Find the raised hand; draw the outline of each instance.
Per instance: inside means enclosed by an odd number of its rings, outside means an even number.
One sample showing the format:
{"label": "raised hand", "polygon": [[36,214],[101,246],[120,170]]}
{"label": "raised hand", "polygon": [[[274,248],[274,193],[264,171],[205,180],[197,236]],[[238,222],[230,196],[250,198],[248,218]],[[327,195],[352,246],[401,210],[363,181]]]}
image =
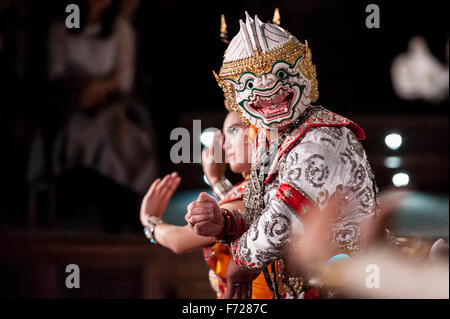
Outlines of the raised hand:
{"label": "raised hand", "polygon": [[163,214],[173,194],[177,188],[181,181],[181,179],[175,171],[174,173],[166,175],[162,180],[160,179],[155,180],[149,189],[142,202],[140,212],[140,220],[144,227],[147,223],[147,219],[151,216],[155,216],[160,218]]}
{"label": "raised hand", "polygon": [[202,236],[215,236],[219,235],[222,231],[224,226],[224,219],[219,206],[214,198],[203,192],[199,196],[197,200],[189,204],[187,208],[187,212],[185,219],[194,230],[198,234]]}
{"label": "raised hand", "polygon": [[[219,182],[225,175],[227,167],[225,160],[224,152],[222,146],[222,135],[220,131],[217,131],[214,136],[214,139],[212,145],[202,151],[202,163],[203,171],[209,181],[211,186],[213,186]],[[215,152],[220,152],[220,154],[216,154]]]}

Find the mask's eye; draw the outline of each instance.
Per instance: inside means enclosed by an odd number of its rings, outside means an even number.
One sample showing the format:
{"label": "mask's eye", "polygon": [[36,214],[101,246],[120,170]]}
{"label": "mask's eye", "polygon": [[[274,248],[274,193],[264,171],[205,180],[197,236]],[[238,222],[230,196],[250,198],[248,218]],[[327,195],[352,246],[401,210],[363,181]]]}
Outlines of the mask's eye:
{"label": "mask's eye", "polygon": [[249,89],[253,89],[254,88],[254,84],[253,81],[249,81],[247,84],[247,88]]}
{"label": "mask's eye", "polygon": [[277,72],[277,77],[278,75],[279,79],[283,80],[287,78],[288,76],[287,72],[283,70],[281,70]]}

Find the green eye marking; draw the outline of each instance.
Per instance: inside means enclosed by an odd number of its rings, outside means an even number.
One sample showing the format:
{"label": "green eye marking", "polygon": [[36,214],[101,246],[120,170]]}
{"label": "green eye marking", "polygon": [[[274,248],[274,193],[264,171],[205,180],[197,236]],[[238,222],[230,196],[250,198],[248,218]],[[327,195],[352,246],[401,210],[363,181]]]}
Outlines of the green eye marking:
{"label": "green eye marking", "polygon": [[[273,72],[273,70],[278,63],[283,63],[288,65],[290,69],[291,68],[294,68],[298,61],[302,56],[299,56],[293,64],[290,64],[290,63],[283,60],[277,60],[272,66],[269,72],[261,74],[260,76],[269,74]],[[241,78],[246,74],[250,74],[254,76],[254,77],[258,77],[258,75],[257,75],[252,72],[243,72],[239,77],[237,82],[230,78],[225,78],[223,79],[232,82],[236,85],[241,85]],[[235,91],[241,92],[244,90],[237,90]],[[285,72],[287,73],[292,76],[294,76],[286,71]],[[252,79],[248,79],[246,82],[247,85],[247,81]]]}
{"label": "green eye marking", "polygon": [[[281,83],[281,80],[277,80],[277,81],[272,87],[267,89],[263,89],[253,88],[251,93],[250,98],[253,97],[253,93],[256,92],[263,92],[272,90],[275,86],[277,86],[280,81]],[[243,92],[246,88],[242,89],[244,90],[235,90],[238,92]]]}
{"label": "green eye marking", "polygon": [[[293,74],[284,69],[281,69],[277,71],[276,74],[279,79],[275,84],[273,87],[277,85],[278,83],[279,82],[285,80],[289,77],[298,77],[301,75],[298,73]],[[253,87],[249,87],[248,84],[249,81],[252,81],[253,83],[253,79],[248,79],[243,89],[241,90],[237,90],[236,88],[236,92],[240,92],[239,93],[244,91],[247,89],[251,89],[253,90]],[[259,91],[266,91],[271,89],[254,89],[254,90]],[[281,73],[282,72],[286,75],[283,77],[281,77],[279,73]],[[269,74],[270,73],[266,73],[262,75]]]}

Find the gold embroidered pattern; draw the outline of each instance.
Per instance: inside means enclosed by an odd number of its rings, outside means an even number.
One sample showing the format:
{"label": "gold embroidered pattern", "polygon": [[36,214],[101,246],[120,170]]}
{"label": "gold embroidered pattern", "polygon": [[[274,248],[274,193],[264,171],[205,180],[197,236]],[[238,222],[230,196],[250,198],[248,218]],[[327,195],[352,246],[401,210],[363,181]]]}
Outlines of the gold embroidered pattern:
{"label": "gold embroidered pattern", "polygon": [[[220,72],[220,77],[234,80],[236,83],[243,72],[251,72],[257,75],[259,75],[270,72],[273,65],[276,61],[282,60],[291,64],[294,64],[297,59],[301,56],[305,56],[305,48],[307,47],[300,42],[295,38],[293,36],[290,40],[276,48],[273,49],[266,52],[256,51],[255,56],[248,57],[246,58],[228,62],[224,62]],[[313,70],[310,68],[304,68],[304,70],[308,72]],[[307,75],[313,75],[308,73],[303,75],[308,78]]]}
{"label": "gold embroidered pattern", "polygon": [[293,297],[295,299],[297,299],[301,294],[304,290],[304,285],[303,278],[300,276],[288,273],[289,272],[283,272],[281,275],[281,280],[280,287],[281,293],[287,293]]}

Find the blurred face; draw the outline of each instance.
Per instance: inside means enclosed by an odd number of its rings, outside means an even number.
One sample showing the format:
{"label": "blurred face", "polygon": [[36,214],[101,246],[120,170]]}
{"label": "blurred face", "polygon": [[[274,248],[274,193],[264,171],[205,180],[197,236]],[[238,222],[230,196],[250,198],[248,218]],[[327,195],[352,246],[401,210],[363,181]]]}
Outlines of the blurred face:
{"label": "blurred face", "polygon": [[248,138],[248,131],[249,127],[242,124],[240,117],[235,112],[230,112],[227,116],[224,122],[224,126],[223,130],[224,134],[224,147],[226,159],[229,164],[232,171],[236,173],[249,173],[251,169],[252,145]]}
{"label": "blurred face", "polygon": [[141,1],[139,0],[121,0],[120,5],[121,12],[124,16],[129,17],[133,16],[139,6]]}
{"label": "blurred face", "polygon": [[97,14],[102,12],[106,9],[112,4],[112,0],[89,0],[88,3],[90,10],[91,10]]}

